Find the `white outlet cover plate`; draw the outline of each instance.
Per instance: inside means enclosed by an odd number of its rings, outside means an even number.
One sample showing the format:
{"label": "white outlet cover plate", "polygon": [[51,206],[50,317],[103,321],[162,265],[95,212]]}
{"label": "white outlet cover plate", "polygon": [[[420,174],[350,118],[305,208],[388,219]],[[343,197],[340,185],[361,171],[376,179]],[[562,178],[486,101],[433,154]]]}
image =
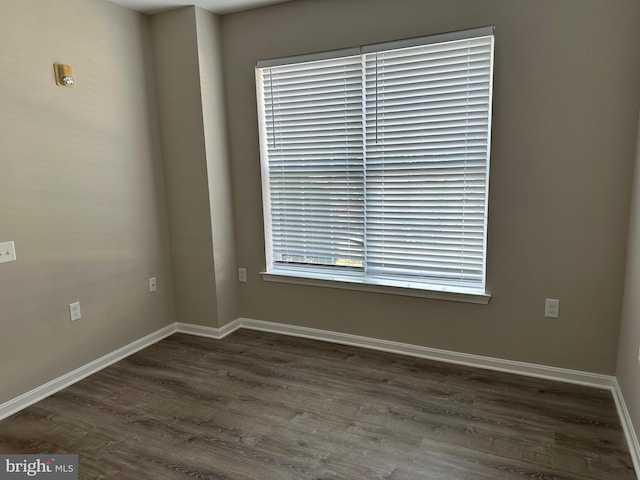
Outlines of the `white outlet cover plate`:
{"label": "white outlet cover plate", "polygon": [[16,254],[14,241],[10,241],[8,242],[4,242],[0,243],[0,263],[4,263],[9,262],[16,261]]}
{"label": "white outlet cover plate", "polygon": [[238,278],[239,282],[246,282],[247,280],[247,273],[245,268],[238,268]]}
{"label": "white outlet cover plate", "polygon": [[550,318],[559,318],[559,305],[560,299],[553,299],[547,298],[545,302],[545,317]]}
{"label": "white outlet cover plate", "polygon": [[81,315],[80,302],[74,302],[69,305],[69,309],[70,319],[71,321],[75,321],[81,318]]}

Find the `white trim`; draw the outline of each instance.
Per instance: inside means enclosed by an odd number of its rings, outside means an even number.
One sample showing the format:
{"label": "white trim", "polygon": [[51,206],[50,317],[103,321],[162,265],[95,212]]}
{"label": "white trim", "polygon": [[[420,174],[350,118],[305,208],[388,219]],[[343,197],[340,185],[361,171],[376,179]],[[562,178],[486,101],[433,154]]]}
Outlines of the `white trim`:
{"label": "white trim", "polygon": [[246,318],[237,319],[240,328],[274,333],[354,346],[404,355],[491,370],[605,389],[611,391],[624,433],[637,477],[640,478],[640,445],[616,377],[612,376],[516,361],[450,351],[409,344],[293,325],[276,323]]}
{"label": "white trim", "polygon": [[210,338],[220,340],[240,328],[240,319],[236,319],[220,328],[217,328],[185,323],[175,323],[177,333],[180,333]]}
{"label": "white trim", "polygon": [[174,323],[112,352],[75,370],[0,405],[0,421],[116,362],[177,332],[220,340],[239,329],[246,329],[273,333],[359,347],[485,369],[606,389],[611,391],[626,439],[636,474],[640,479],[640,445],[620,388],[616,378],[612,376],[483,356],[450,351],[361,336],[306,327],[264,321],[246,318],[239,318],[220,328],[216,328],[184,323]]}
{"label": "white trim", "polygon": [[495,25],[480,27],[464,30],[454,31],[431,35],[375,44],[364,45],[361,48],[363,54],[379,52],[404,48],[434,44],[481,37],[493,36],[495,31]]}
{"label": "white trim", "polygon": [[495,32],[495,24],[486,26],[448,32],[387,42],[377,43],[326,51],[261,60],[256,61],[256,68],[267,68],[276,66],[310,62],[335,58],[346,57],[389,50],[447,42],[472,38],[489,36],[493,36]]}
{"label": "white trim", "polygon": [[640,445],[621,391],[617,379],[613,376],[509,360],[450,351],[409,344],[299,326],[269,322],[246,318],[239,318],[239,328],[268,332],[354,346],[404,355],[491,370],[605,389],[611,391],[624,433],[637,477],[640,478]]}
{"label": "white trim", "polygon": [[613,396],[620,419],[634,467],[637,477],[640,478],[640,445],[628,410],[619,384],[616,378],[614,376],[612,390]]}
{"label": "white trim", "polygon": [[176,329],[176,325],[172,324],[120,348],[32,390],[0,405],[0,421],[53,394],[131,355],[175,333]]}
{"label": "white trim", "polygon": [[343,49],[319,52],[308,54],[297,55],[272,59],[260,60],[256,62],[256,68],[266,68],[284,65],[302,63],[306,63],[315,61],[346,57],[357,56],[361,55],[361,47],[350,47]]}
{"label": "white trim", "polygon": [[558,381],[600,388],[612,389],[615,377],[606,375],[516,361],[444,350],[429,347],[373,338],[292,325],[257,320],[245,318],[239,318],[240,328],[269,332],[365,348],[455,364]]}
{"label": "white trim", "polygon": [[490,294],[461,289],[457,291],[452,287],[448,290],[425,289],[424,285],[416,283],[388,281],[384,283],[375,283],[360,276],[344,274],[340,275],[332,275],[324,273],[310,273],[291,269],[287,270],[283,269],[275,270],[260,273],[264,281],[352,290],[426,298],[477,304],[488,304],[491,298]]}

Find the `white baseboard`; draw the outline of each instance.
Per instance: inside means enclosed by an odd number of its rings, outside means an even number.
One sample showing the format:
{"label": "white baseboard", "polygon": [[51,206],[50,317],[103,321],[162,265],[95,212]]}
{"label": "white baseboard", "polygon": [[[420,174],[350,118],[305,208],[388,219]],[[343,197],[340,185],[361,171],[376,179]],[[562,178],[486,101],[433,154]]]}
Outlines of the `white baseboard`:
{"label": "white baseboard", "polygon": [[611,390],[626,438],[636,473],[640,479],[640,446],[631,419],[618,383],[615,377],[606,375],[463,353],[343,333],[293,325],[270,322],[246,318],[239,318],[220,328],[216,328],[178,322],[157,331],[24,394],[0,405],[0,421],[15,413],[152,344],[177,332],[220,340],[239,329],[255,330],[359,347],[473,367],[582,385]]}
{"label": "white baseboard", "polygon": [[528,363],[437,349],[421,346],[304,327],[263,321],[245,318],[238,319],[240,328],[262,331],[366,348],[450,363],[546,379],[606,389],[611,391],[622,426],[637,477],[640,478],[640,445],[621,391],[617,379],[612,376]]}
{"label": "white baseboard", "polygon": [[601,388],[612,389],[615,377],[606,375],[528,363],[438,349],[422,346],[311,328],[263,321],[245,318],[239,318],[239,328],[269,332],[330,342],[411,356],[461,365],[558,381]]}
{"label": "white baseboard", "polygon": [[101,370],[110,365],[175,333],[176,329],[175,324],[172,324],[120,348],[89,363],[55,379],[24,394],[0,405],[0,420],[4,419],[51,395]]}
{"label": "white baseboard", "polygon": [[176,328],[176,332],[216,339],[220,340],[240,328],[240,319],[236,319],[220,328],[217,328],[179,322],[175,324]]}
{"label": "white baseboard", "polygon": [[612,389],[613,396],[627,442],[637,478],[640,478],[640,444],[633,425],[630,414],[627,407],[619,384],[616,378],[614,378],[614,385]]}
{"label": "white baseboard", "polygon": [[528,363],[437,349],[433,348],[341,333],[299,326],[269,322],[245,318],[237,319],[240,328],[262,331],[319,340],[335,343],[360,347],[439,361],[456,364],[575,384],[607,389],[611,391],[629,449],[636,475],[640,480],[640,445],[616,377],[612,376]]}

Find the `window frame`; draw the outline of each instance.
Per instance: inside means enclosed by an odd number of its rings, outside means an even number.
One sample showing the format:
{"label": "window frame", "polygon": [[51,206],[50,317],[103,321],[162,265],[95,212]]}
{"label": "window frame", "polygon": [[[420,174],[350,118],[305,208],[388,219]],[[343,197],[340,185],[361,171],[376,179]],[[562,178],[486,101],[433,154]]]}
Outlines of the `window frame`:
{"label": "window frame", "polygon": [[[265,244],[266,268],[261,274],[265,281],[319,286],[324,287],[366,291],[484,304],[488,303],[492,296],[486,291],[487,236],[492,114],[493,98],[494,38],[494,26],[483,27],[358,47],[310,54],[258,61],[256,65],[256,86],[258,110]],[[264,94],[258,81],[258,71],[263,68],[353,56],[362,56],[371,53],[487,36],[491,36],[490,70],[489,89],[485,194],[483,235],[482,282],[481,288],[471,288],[459,285],[420,280],[414,280],[410,277],[398,278],[387,278],[383,275],[367,276],[364,268],[360,270],[314,265],[279,264],[275,262],[273,256],[271,200],[269,169],[269,154],[267,142]]]}

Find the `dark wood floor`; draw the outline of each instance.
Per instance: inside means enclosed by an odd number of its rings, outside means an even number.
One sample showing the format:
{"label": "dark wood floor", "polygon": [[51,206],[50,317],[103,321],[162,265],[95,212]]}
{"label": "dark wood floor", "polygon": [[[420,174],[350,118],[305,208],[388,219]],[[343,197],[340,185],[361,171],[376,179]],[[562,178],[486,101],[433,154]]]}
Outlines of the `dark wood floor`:
{"label": "dark wood floor", "polygon": [[81,479],[242,479],[281,480],[294,479],[403,480],[598,479],[602,480],[635,479],[632,464],[611,395],[608,391],[474,369],[327,343],[241,330],[221,341],[176,334],[42,401],[0,423],[0,453],[79,453]]}

